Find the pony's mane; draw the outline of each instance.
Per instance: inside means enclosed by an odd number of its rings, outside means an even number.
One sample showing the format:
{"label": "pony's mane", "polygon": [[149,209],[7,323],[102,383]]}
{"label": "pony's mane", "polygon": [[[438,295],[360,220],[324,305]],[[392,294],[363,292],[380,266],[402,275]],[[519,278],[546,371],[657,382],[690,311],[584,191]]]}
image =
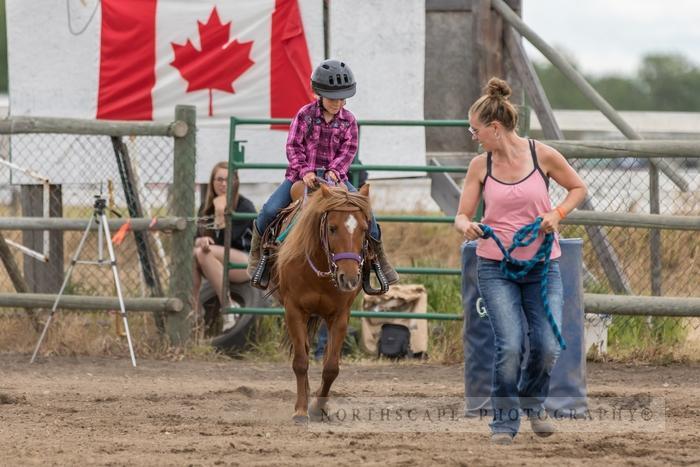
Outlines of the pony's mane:
{"label": "pony's mane", "polygon": [[301,260],[306,261],[306,255],[312,256],[315,250],[320,247],[319,233],[320,229],[320,219],[323,213],[345,207],[357,207],[368,220],[371,212],[369,198],[356,192],[348,192],[344,187],[328,187],[328,193],[325,197],[321,189],[317,190],[308,200],[304,206],[297,221],[279,249],[276,264],[278,274],[286,269],[293,263]]}

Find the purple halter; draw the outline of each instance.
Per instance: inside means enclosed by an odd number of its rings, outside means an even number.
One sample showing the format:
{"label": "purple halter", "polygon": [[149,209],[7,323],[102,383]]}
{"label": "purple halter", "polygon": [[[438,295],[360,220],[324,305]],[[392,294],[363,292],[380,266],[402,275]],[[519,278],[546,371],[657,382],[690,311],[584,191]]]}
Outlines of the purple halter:
{"label": "purple halter", "polygon": [[[361,254],[350,252],[332,253],[328,244],[327,225],[327,218],[328,212],[324,212],[321,217],[320,226],[320,238],[323,250],[326,256],[329,267],[329,271],[322,271],[316,267],[310,257],[306,255],[308,264],[318,277],[330,277],[334,285],[338,288],[337,275],[337,271],[338,267],[336,262],[341,260],[350,259],[355,261],[359,264],[359,268],[362,269],[367,252],[368,244],[368,238],[364,239]],[[321,177],[317,177],[318,181],[330,186],[337,186],[337,183],[332,180]],[[308,192],[306,185],[304,188],[304,200],[306,201]],[[352,212],[357,211],[360,209],[348,209],[347,212]],[[338,211],[345,211],[342,208]]]}
{"label": "purple halter", "polygon": [[330,277],[334,285],[338,288],[337,275],[337,271],[338,267],[336,262],[341,260],[348,259],[354,260],[359,264],[359,268],[362,269],[367,250],[368,243],[367,238],[364,239],[362,249],[362,255],[352,252],[332,253],[328,244],[327,227],[327,218],[328,212],[324,212],[321,217],[320,228],[320,237],[323,250],[326,255],[329,266],[329,271],[322,271],[316,267],[307,253],[307,261],[309,265],[318,277]]}

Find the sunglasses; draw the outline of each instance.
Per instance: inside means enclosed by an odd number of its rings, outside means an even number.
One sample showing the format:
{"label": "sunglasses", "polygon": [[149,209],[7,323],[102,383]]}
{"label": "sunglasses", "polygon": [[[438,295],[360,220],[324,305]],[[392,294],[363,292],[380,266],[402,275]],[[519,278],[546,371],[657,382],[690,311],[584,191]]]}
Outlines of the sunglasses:
{"label": "sunglasses", "polygon": [[[468,130],[472,137],[478,137],[480,129],[477,129],[469,125]],[[487,127],[492,123],[494,122],[489,122],[489,123],[484,126]]]}

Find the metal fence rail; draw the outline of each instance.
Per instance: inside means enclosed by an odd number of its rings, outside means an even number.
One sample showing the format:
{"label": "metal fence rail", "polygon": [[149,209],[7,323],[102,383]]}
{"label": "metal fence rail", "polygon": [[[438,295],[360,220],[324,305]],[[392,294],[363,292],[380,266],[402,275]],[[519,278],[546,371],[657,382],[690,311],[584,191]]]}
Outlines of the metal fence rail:
{"label": "metal fence rail", "polygon": [[[640,257],[637,231],[656,232],[662,229],[664,236],[681,235],[684,243],[690,243],[693,234],[700,229],[700,206],[694,197],[687,203],[688,189],[691,196],[700,194],[700,176],[697,172],[700,143],[695,141],[558,141],[541,141],[555,148],[563,154],[596,192],[593,197],[598,211],[576,211],[563,221],[563,232],[573,236],[588,237],[580,226],[600,226],[605,229],[616,250],[622,252],[622,266],[626,275],[631,278],[634,295],[622,296],[599,293],[584,293],[584,310],[594,321],[601,319],[609,325],[612,314],[624,326],[633,327],[629,320],[639,316],[645,317],[649,329],[657,330],[664,327],[665,323],[651,323],[652,317],[672,321],[673,326],[699,326],[682,319],[700,316],[700,301],[692,296],[697,294],[697,285],[700,281],[700,270],[683,279],[688,281],[684,292],[676,286],[674,292],[678,297],[648,297],[649,289],[636,287],[638,274],[649,274],[650,267],[629,266],[627,259]],[[669,205],[647,214],[620,204],[633,189],[647,194],[654,191],[654,182],[646,168],[647,160],[668,161],[675,167],[691,167],[683,173],[684,190],[677,189],[674,179],[664,182],[659,190],[685,202],[682,209],[675,209]],[[234,138],[237,125],[265,125],[290,123],[287,119],[235,119],[231,119],[230,171],[241,169],[286,168],[286,164],[266,164],[245,162],[245,148]],[[360,167],[365,170],[464,174],[467,166],[412,166],[368,165],[364,164]],[[467,121],[373,121],[358,121],[358,126],[467,126]],[[377,215],[378,222],[453,223],[454,218],[449,216]],[[382,313],[382,317],[415,318],[446,320],[460,320],[464,314],[444,311],[419,315],[398,312]],[[423,267],[419,268],[397,267],[397,271],[404,274],[461,275],[460,269]],[[237,308],[226,311],[230,313],[249,313],[259,315],[281,315],[282,309]],[[599,267],[594,264],[589,267],[600,280],[594,283],[597,292],[610,290]],[[560,201],[566,193],[556,185],[551,194],[554,202]],[[353,311],[351,317],[375,317],[375,312]],[[591,262],[597,261],[587,245],[584,261]],[[233,218],[252,218],[256,215],[232,213]],[[604,184],[616,189],[609,195],[600,188]],[[624,251],[625,240],[630,242],[631,251]],[[244,264],[226,264],[230,267],[243,268]]]}
{"label": "metal fence rail", "polygon": [[[606,315],[610,314],[632,316],[647,316],[700,317],[700,298],[662,297],[632,297],[603,294],[584,294],[584,305],[585,313]],[[426,313],[418,313],[387,311],[371,311],[351,310],[351,317],[366,318],[383,318],[446,320],[464,320],[464,313],[451,311]],[[284,308],[234,308],[228,309],[226,313],[282,316],[284,312]]]}

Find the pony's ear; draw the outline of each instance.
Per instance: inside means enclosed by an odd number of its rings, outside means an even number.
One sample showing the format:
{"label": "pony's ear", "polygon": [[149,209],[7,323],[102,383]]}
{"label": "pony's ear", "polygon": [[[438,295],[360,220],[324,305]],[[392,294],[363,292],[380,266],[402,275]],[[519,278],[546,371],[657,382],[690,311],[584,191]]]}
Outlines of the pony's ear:
{"label": "pony's ear", "polygon": [[322,196],[325,197],[329,197],[333,195],[327,185],[323,184],[320,184],[320,188]]}
{"label": "pony's ear", "polygon": [[366,182],[359,190],[359,194],[360,194],[364,196],[369,197],[369,186],[371,186],[367,183]]}

